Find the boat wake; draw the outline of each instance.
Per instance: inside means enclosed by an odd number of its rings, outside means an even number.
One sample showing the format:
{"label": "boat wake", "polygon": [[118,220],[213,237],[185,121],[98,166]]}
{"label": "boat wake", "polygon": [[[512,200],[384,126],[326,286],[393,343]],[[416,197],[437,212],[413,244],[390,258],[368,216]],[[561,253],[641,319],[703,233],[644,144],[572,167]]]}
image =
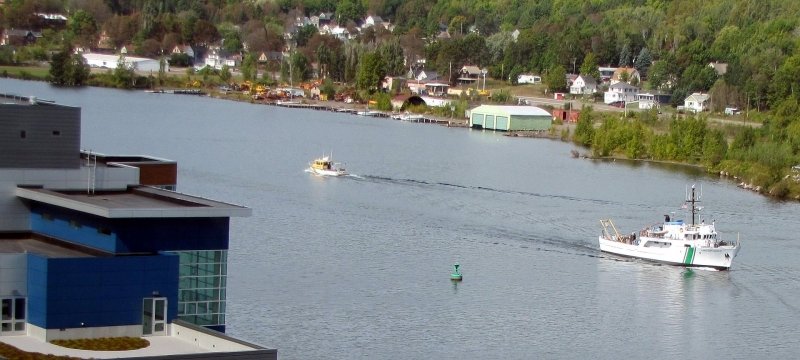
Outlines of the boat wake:
{"label": "boat wake", "polygon": [[410,179],[401,179],[370,175],[358,176],[358,179],[378,183],[390,183],[400,185],[423,187],[444,187],[448,188],[474,190],[499,193],[504,194],[529,196],[532,197],[558,199],[572,201],[589,202],[601,205],[607,205],[611,203],[610,201],[597,199],[582,198],[565,195],[546,194],[530,192],[501,189],[481,186],[475,186],[455,184],[446,182],[431,182],[422,180]]}

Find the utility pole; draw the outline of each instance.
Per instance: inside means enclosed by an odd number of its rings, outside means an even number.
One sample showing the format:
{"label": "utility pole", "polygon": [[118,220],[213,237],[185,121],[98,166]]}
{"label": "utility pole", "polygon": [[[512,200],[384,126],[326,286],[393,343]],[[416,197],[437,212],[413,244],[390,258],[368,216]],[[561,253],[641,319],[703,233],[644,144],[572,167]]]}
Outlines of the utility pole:
{"label": "utility pole", "polygon": [[449,72],[448,83],[451,84],[452,84],[452,61],[450,61],[449,64]]}

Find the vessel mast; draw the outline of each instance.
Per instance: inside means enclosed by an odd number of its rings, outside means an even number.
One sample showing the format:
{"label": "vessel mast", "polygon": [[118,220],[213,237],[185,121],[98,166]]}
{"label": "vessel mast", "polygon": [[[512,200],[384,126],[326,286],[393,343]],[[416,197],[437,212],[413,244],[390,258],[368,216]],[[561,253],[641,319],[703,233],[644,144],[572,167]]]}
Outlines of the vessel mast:
{"label": "vessel mast", "polygon": [[695,186],[693,185],[692,184],[691,191],[691,195],[690,199],[686,200],[691,204],[692,221],[691,225],[694,226],[696,222],[695,219],[696,216],[699,211],[698,206],[697,208],[696,203],[699,203],[700,201],[696,196],[695,190]]}

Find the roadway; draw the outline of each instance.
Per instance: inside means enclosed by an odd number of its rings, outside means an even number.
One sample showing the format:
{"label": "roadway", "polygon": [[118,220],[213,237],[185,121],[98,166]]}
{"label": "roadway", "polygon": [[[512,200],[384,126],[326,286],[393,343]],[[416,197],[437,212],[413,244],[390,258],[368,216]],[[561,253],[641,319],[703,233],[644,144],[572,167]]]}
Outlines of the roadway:
{"label": "roadway", "polygon": [[[565,103],[571,102],[574,109],[578,110],[585,105],[592,106],[594,110],[605,112],[621,112],[630,111],[638,112],[646,110],[638,108],[638,102],[630,102],[626,105],[628,109],[609,105],[602,103],[572,99],[559,100],[551,98],[524,96],[516,96],[519,104],[524,104],[536,106],[548,105],[557,108],[563,108]],[[762,123],[750,122],[746,122],[740,114],[740,119],[726,117],[712,116],[708,115],[707,118],[710,121],[721,124],[742,126],[761,127]],[[671,116],[675,110],[669,107],[662,116]]]}

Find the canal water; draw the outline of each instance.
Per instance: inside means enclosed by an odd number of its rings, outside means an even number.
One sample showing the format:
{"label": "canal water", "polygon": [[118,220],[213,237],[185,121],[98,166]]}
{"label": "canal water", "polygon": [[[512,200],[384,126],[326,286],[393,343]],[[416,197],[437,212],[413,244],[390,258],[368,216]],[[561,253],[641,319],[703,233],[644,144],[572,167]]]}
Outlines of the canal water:
{"label": "canal water", "polygon": [[[690,167],[619,161],[604,162],[570,158],[573,145],[557,141],[506,137],[496,133],[309,110],[296,110],[198,97],[90,88],[61,90],[42,83],[0,79],[0,91],[29,95],[83,108],[82,147],[104,153],[154,155],[179,162],[179,191],[245,205],[253,209],[253,217],[232,220],[229,260],[227,323],[229,334],[278,349],[281,359],[396,358],[451,359],[474,358],[516,359],[551,358],[797,358],[800,354],[797,326],[800,315],[800,203],[775,201],[737,187],[733,182]],[[663,220],[664,213],[681,218],[685,190],[694,183],[702,192],[702,218],[715,223],[725,239],[741,239],[743,247],[730,272],[717,272],[658,265],[599,253],[600,218],[612,218],[621,231],[631,232]],[[330,153],[354,175],[340,178],[320,178],[303,171],[311,159]],[[448,277],[454,262],[462,264],[464,282],[452,283]]]}

